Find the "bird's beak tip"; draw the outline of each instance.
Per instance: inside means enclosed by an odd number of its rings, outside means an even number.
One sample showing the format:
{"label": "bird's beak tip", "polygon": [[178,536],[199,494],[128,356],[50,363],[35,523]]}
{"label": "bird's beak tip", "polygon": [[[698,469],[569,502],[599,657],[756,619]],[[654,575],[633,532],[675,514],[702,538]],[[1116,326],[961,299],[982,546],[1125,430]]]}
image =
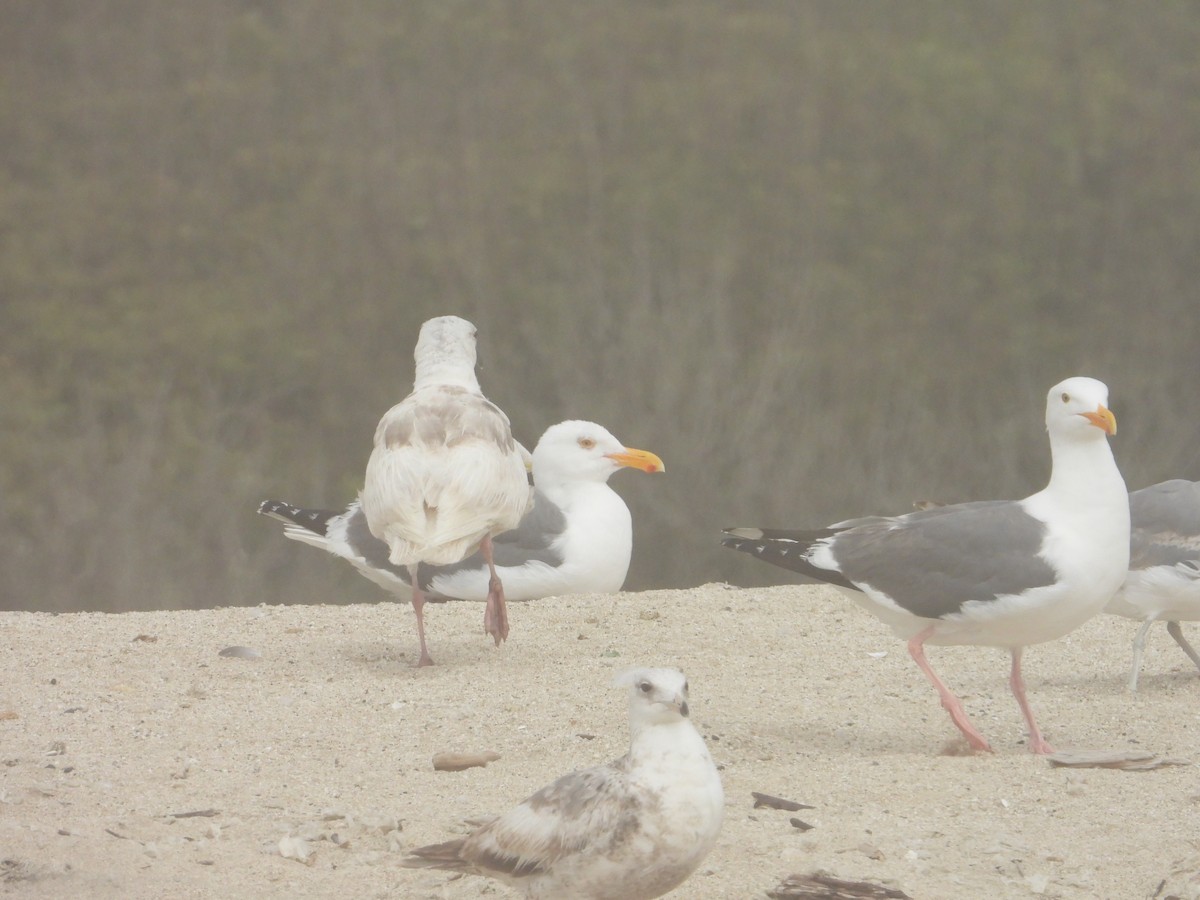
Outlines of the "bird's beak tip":
{"label": "bird's beak tip", "polygon": [[657,455],[651,452],[632,448],[627,448],[615,453],[607,455],[620,466],[636,468],[649,474],[660,472],[665,472],[665,464]]}
{"label": "bird's beak tip", "polygon": [[1095,411],[1087,412],[1082,414],[1088,421],[1109,435],[1115,435],[1117,431],[1117,424],[1115,416],[1109,409],[1100,403]]}

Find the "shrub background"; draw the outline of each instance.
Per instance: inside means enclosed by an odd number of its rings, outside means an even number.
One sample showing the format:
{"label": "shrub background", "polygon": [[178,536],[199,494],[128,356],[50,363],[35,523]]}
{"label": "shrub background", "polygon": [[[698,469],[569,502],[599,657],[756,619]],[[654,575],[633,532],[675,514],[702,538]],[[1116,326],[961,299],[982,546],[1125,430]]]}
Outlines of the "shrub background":
{"label": "shrub background", "polygon": [[666,477],[620,474],[612,482],[632,505],[637,543],[628,588],[684,587],[716,579],[757,585],[787,578],[718,547],[723,524],[814,525],[865,513],[906,511],[913,500],[1018,497],[1040,488],[1050,468],[1041,420],[1045,390],[1064,375],[1089,374],[1108,382],[1121,429],[1113,444],[1131,489],[1170,477],[1200,478],[1197,430],[1200,238],[1200,8],[1190,4],[983,2],[875,4],[615,0],[598,5],[538,0],[341,4],[212,0],[164,4],[98,0],[4,5],[0,72],[0,609],[196,608],[229,604],[374,601],[383,595],[347,567],[285,540],[254,509],[267,496],[318,506],[341,506],[358,491],[377,418],[410,389],[416,329],[429,316],[457,312],[479,325],[483,385],[530,448],[548,424],[587,417],[666,459]]}

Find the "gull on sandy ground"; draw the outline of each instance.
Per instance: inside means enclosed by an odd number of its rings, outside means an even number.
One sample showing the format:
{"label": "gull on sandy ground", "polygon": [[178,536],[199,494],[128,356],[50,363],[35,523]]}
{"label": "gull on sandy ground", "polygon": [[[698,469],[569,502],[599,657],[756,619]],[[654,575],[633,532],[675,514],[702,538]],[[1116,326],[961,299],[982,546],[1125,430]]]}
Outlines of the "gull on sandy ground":
{"label": "gull on sandy ground", "polygon": [[1176,479],[1130,493],[1131,535],[1129,570],[1123,585],[1107,606],[1106,612],[1143,621],[1133,641],[1133,656],[1128,689],[1136,692],[1146,636],[1154,621],[1166,620],[1168,631],[1191,661],[1200,669],[1200,656],[1185,638],[1179,621],[1200,621],[1200,483]]}
{"label": "gull on sandy ground", "polygon": [[[600,424],[572,419],[547,428],[532,454],[532,472],[535,484],[534,503],[517,528],[493,537],[494,566],[504,585],[506,600],[529,600],[570,593],[615,593],[623,587],[632,555],[632,519],[625,501],[606,483],[612,474],[627,467],[650,473],[666,471],[662,459],[650,452],[626,447]],[[371,534],[358,499],[342,510],[300,508],[276,499],[262,502],[257,512],[285,522],[284,535],[347,560],[365,577],[406,601],[411,593],[410,567],[391,564],[387,545]],[[418,564],[418,583],[427,600],[486,601],[491,573],[481,552],[477,552],[459,562],[443,566]]]}
{"label": "gull on sandy ground", "polygon": [[484,627],[498,645],[509,634],[502,583],[493,565],[493,536],[516,527],[532,502],[522,450],[512,436],[508,417],[482,394],[476,375],[476,328],[469,321],[453,316],[442,316],[423,323],[415,349],[415,381],[411,394],[384,414],[378,425],[359,500],[370,532],[388,546],[390,564],[408,567],[412,582],[412,599],[420,644],[419,667],[433,664],[425,642],[423,618],[424,597],[416,571],[420,563],[447,566],[479,550],[489,567],[489,590],[485,608]]}
{"label": "gull on sandy ground", "polygon": [[810,531],[739,528],[726,530],[723,544],[774,564],[837,585],[907,642],[910,655],[937,689],[944,707],[973,750],[992,749],[967,718],[961,702],[930,666],[924,651],[925,643],[998,646],[1011,653],[1010,686],[1028,726],[1031,751],[1041,754],[1054,752],[1043,737],[1027,700],[1021,665],[1023,647],[1060,638],[1103,609],[1124,581],[1129,562],[1130,520],[1128,494],[1106,438],[1117,430],[1104,383],[1076,376],[1054,386],[1047,394],[1045,420],[1052,455],[1052,471],[1047,488],[1020,501],[986,501],[941,506],[897,516],[857,519]]}
{"label": "gull on sandy ground", "polygon": [[512,810],[479,826],[468,837],[415,849],[403,864],[410,867],[442,869],[492,877],[523,892],[526,898],[573,898],[577,900],[651,900],[682,884],[714,846],[723,821],[724,799],[720,777],[704,741],[689,720],[688,687],[684,674],[673,668],[630,669],[618,675],[613,685],[629,687],[630,752],[612,763],[571,773],[542,788]]}

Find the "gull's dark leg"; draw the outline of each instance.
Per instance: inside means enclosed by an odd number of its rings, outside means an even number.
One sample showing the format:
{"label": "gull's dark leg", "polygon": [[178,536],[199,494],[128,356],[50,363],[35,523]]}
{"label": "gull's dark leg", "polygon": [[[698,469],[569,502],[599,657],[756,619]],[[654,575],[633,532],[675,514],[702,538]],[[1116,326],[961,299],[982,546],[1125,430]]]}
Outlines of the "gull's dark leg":
{"label": "gull's dark leg", "polygon": [[424,594],[420,588],[417,573],[417,566],[409,566],[409,571],[412,588],[412,606],[416,617],[418,634],[420,645],[420,657],[416,667],[432,666],[434,663],[427,649],[423,620],[423,608],[426,602]]}
{"label": "gull's dark leg", "polygon": [[496,571],[493,559],[493,545],[490,535],[481,542],[480,550],[490,570],[489,591],[485,607],[484,631],[493,636],[496,646],[508,638],[509,630],[505,598],[501,581]]}

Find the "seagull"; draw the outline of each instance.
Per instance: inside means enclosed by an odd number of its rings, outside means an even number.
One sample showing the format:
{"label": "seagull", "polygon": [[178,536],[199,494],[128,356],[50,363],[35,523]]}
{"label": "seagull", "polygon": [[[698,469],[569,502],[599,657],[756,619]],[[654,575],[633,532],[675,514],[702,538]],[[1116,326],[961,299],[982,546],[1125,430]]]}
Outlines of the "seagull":
{"label": "seagull", "polygon": [[[615,593],[623,587],[632,555],[632,521],[627,505],[607,484],[610,475],[626,467],[650,473],[666,471],[661,458],[650,452],[626,447],[602,425],[572,419],[547,428],[532,454],[532,472],[535,484],[534,505],[516,528],[493,538],[494,566],[505,587],[506,600],[529,600],[569,593]],[[285,536],[315,546],[349,561],[360,573],[394,595],[407,598],[412,589],[409,568],[391,564],[387,545],[371,534],[358,499],[343,510],[304,509],[276,500],[266,500],[257,511],[286,523]],[[427,599],[486,601],[490,581],[488,565],[479,551],[463,560],[446,566],[418,565],[418,584]]]}
{"label": "seagull", "polygon": [[509,634],[503,586],[493,564],[493,536],[517,527],[531,499],[522,451],[512,435],[508,417],[482,394],[475,372],[477,331],[472,323],[452,315],[427,320],[422,326],[415,349],[415,382],[411,394],[384,414],[377,428],[359,500],[370,533],[387,545],[390,564],[409,568],[420,647],[418,666],[433,665],[425,640],[422,612],[425,600],[416,574],[419,563],[442,565],[457,563],[478,549],[488,566],[490,578],[483,625],[497,645]]}
{"label": "seagull", "polygon": [[1128,690],[1136,692],[1144,645],[1149,628],[1158,619],[1167,619],[1167,630],[1199,670],[1200,656],[1186,639],[1179,624],[1180,620],[1200,621],[1200,482],[1170,480],[1131,493],[1129,497],[1132,526],[1129,569],[1123,585],[1106,608],[1105,612],[1144,621],[1133,642],[1133,658]]}
{"label": "seagull", "polygon": [[1020,501],[986,501],[940,506],[895,517],[872,517],[847,521],[814,531],[727,529],[722,544],[840,587],[908,643],[909,653],[937,690],[948,714],[974,750],[992,750],[969,720],[959,700],[934,671],[925,657],[924,644],[967,644],[1007,648],[1011,654],[1010,686],[1029,728],[1030,750],[1040,755],[1054,752],[1041,734],[1026,696],[1020,661],[1024,646],[1060,638],[1100,611],[1120,587],[1128,567],[1130,522],[1128,494],[1106,438],[1117,431],[1105,384],[1091,378],[1072,377],[1054,386],[1048,393],[1045,420],[1051,448],[1052,470],[1047,488]]}
{"label": "seagull", "polygon": [[704,741],[689,720],[688,685],[684,673],[672,668],[637,668],[621,672],[612,684],[629,689],[630,750],[626,755],[606,765],[572,772],[547,785],[507,813],[487,821],[464,838],[416,849],[401,864],[415,868],[435,868],[492,877],[523,892],[526,898],[572,898],[576,900],[647,900],[659,897],[681,884],[697,867],[716,842],[723,821],[724,797],[720,777]]}

